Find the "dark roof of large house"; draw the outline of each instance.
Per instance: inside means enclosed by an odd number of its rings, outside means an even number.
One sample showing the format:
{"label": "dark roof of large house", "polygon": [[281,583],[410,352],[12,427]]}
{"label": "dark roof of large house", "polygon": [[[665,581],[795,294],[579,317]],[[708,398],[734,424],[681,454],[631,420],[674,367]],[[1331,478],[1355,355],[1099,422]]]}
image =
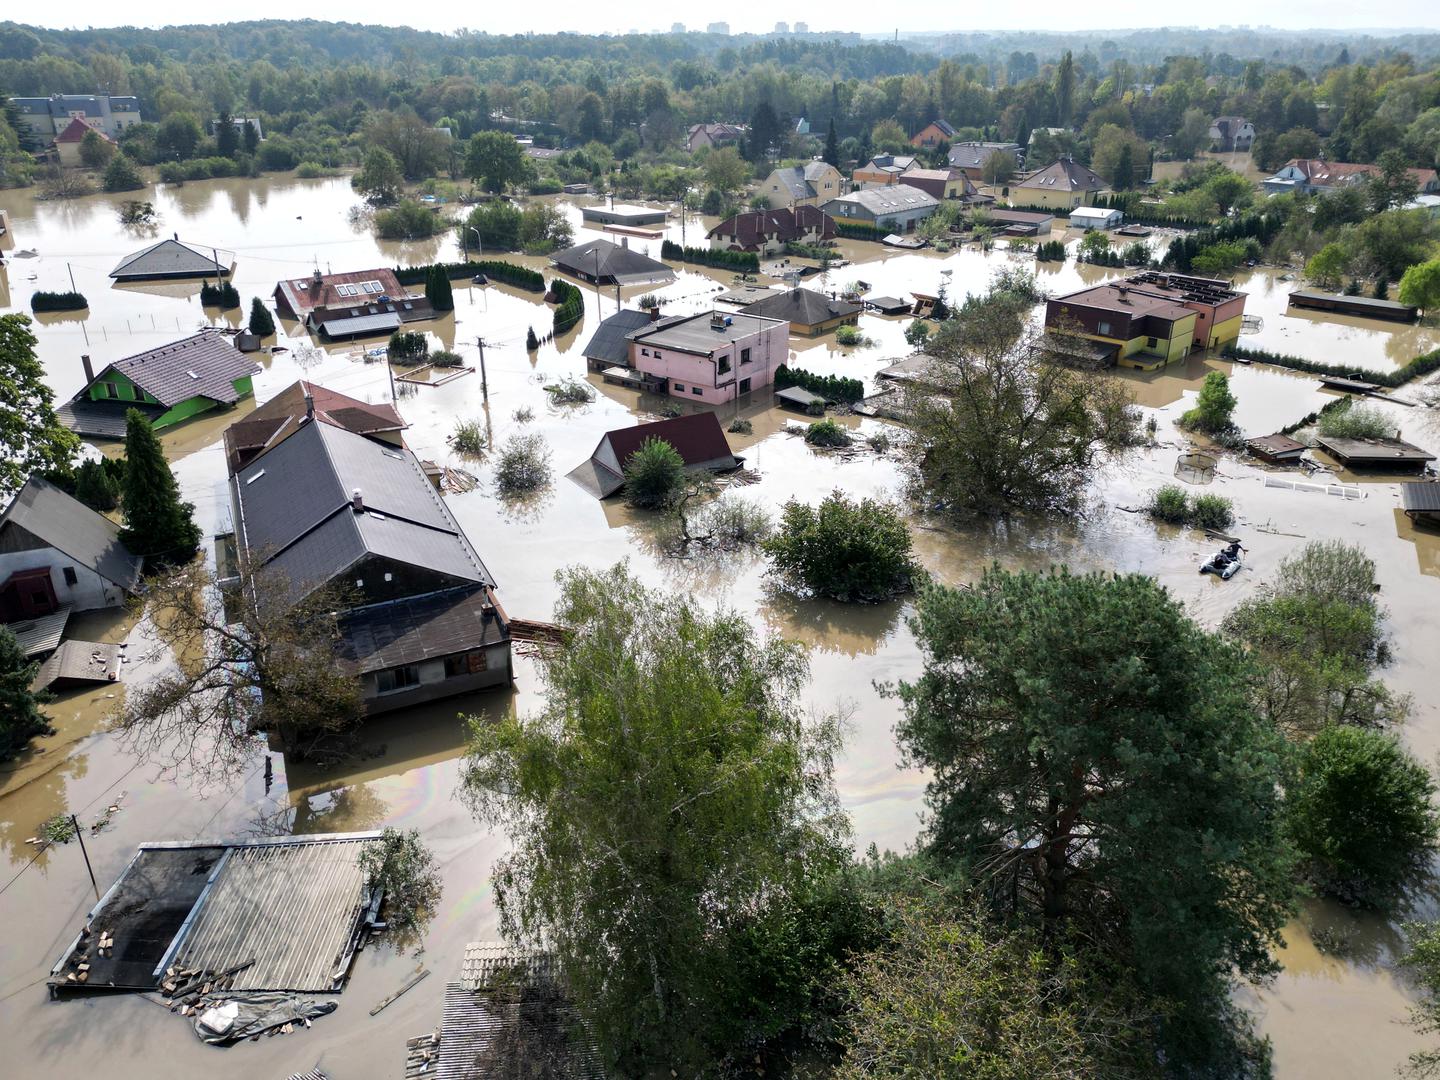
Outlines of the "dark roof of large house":
{"label": "dark roof of large house", "polygon": [[[240,396],[233,383],[260,370],[259,365],[234,347],[224,334],[206,330],[182,339],[115,361],[100,372],[95,381],[100,381],[109,370],[118,371],[168,409],[191,398],[202,396],[224,404],[234,404]],[[77,396],[77,400],[88,390],[88,386]]]}
{"label": "dark roof of large house", "polygon": [[[231,479],[236,534],[243,550],[262,557],[266,566],[280,570],[300,595],[334,579],[367,555],[420,567],[463,583],[494,585],[494,580],[411,451],[383,444],[336,426],[307,422],[301,430],[254,459]],[[355,511],[351,499],[358,488],[363,510]]]}
{"label": "dark roof of large house", "polygon": [[314,419],[364,435],[402,431],[407,426],[392,403],[370,404],[306,380],[299,380],[287,387],[242,420],[232,423],[223,434],[228,466],[232,474],[255,454],[289,437],[302,427],[301,421],[307,414],[307,396],[311,399]]}
{"label": "dark roof of large house", "polygon": [[436,658],[508,641],[508,630],[496,610],[485,587],[453,589],[365,606],[344,614],[337,625],[342,637],[340,654],[352,664],[357,673],[366,673]]}
{"label": "dark roof of large house", "polygon": [[813,326],[833,319],[846,317],[859,313],[862,309],[862,305],[841,300],[833,299],[812,290],[797,288],[748,305],[742,309],[742,313],[786,320],[794,324]]}
{"label": "dark roof of large house", "polygon": [[1090,168],[1069,158],[1062,158],[1011,187],[1027,190],[1060,190],[1068,193],[1101,191],[1108,188],[1108,183]]}
{"label": "dark roof of large house", "polygon": [[800,205],[776,210],[750,211],[735,215],[721,222],[707,233],[707,239],[719,236],[732,238],[737,243],[747,248],[757,248],[771,238],[782,242],[796,239],[812,230],[818,230],[820,240],[834,239],[835,227],[833,220],[816,206]]}
{"label": "dark roof of large house", "polygon": [[650,324],[651,318],[647,312],[638,310],[622,310],[601,322],[582,350],[582,355],[589,359],[602,360],[613,365],[628,366],[629,350],[628,334]]}
{"label": "dark roof of large house", "polygon": [[996,153],[1010,153],[1015,156],[1021,149],[1017,143],[984,142],[978,141],[966,141],[952,144],[948,156],[949,163],[954,167],[980,168]]}
{"label": "dark roof of large house", "polygon": [[196,245],[170,238],[123,258],[109,276],[118,280],[142,280],[227,275],[232,267],[218,260],[219,250]]}
{"label": "dark roof of large house", "polygon": [[672,270],[664,263],[601,238],[580,244],[552,256],[552,262],[561,270],[576,276],[593,276],[602,280],[613,279],[623,283],[628,280],[639,281],[667,279],[674,276]]}
{"label": "dark roof of large house", "polygon": [[0,531],[10,524],[18,526],[81,565],[127,590],[133,589],[141,575],[143,559],[129,550],[121,541],[119,526],[39,476],[31,476],[0,516]]}

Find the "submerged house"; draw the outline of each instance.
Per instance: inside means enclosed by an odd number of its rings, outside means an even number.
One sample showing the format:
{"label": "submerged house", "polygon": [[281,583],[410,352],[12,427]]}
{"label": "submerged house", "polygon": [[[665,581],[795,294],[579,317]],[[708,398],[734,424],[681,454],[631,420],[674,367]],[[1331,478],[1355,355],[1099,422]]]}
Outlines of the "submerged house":
{"label": "submerged house", "polygon": [[570,472],[568,477],[599,498],[606,498],[624,487],[624,469],[627,462],[648,440],[657,439],[670,444],[680,455],[689,470],[726,471],[738,467],[741,462],[731,451],[716,415],[707,411],[610,431],[601,438],[590,458]]}
{"label": "submerged house", "polygon": [[0,623],[48,616],[64,609],[83,611],[121,606],[138,586],[144,558],[130,551],[120,540],[120,527],[41,477],[32,475],[0,515]]}
{"label": "submerged house", "polygon": [[331,582],[345,588],[350,606],[341,616],[339,654],[361,680],[363,699],[370,714],[511,682],[510,622],[495,596],[495,581],[411,450],[330,423],[301,418],[300,429],[254,457],[230,477],[230,499],[237,551],[256,567],[274,571],[284,579],[296,600]]}
{"label": "submerged house", "polygon": [[1081,206],[1093,204],[1094,196],[1109,191],[1109,184],[1090,168],[1069,158],[1063,158],[1010,186],[1010,202],[1016,206],[1071,210]]}
{"label": "submerged house", "polygon": [[[177,235],[127,256],[109,273],[111,278],[120,282],[227,277],[233,272],[234,258],[222,259],[220,249],[180,241]],[[223,252],[228,257],[231,253]]]}
{"label": "submerged house", "polygon": [[774,372],[788,357],[788,324],[779,319],[715,311],[661,319],[626,335],[630,344],[629,367],[649,378],[645,381],[653,391],[717,405],[773,383]]}
{"label": "submerged house", "polygon": [[629,334],[646,327],[656,318],[644,310],[623,309],[601,321],[590,338],[582,349],[582,355],[586,358],[588,370],[602,372],[618,369],[629,375],[630,351]]}
{"label": "submerged house", "polygon": [[673,271],[665,264],[629,248],[627,239],[620,246],[606,240],[593,240],[570,248],[551,256],[551,262],[561,272],[587,282],[605,285],[620,285],[671,281],[674,277]]}
{"label": "submerged house", "polygon": [[87,382],[71,401],[56,411],[62,423],[80,435],[116,439],[125,436],[125,416],[131,408],[141,411],[158,431],[214,409],[229,408],[253,393],[252,378],[261,367],[234,347],[226,335],[210,329],[114,362],[95,374],[88,355],[82,357]]}
{"label": "submerged house", "polygon": [[[1054,298],[1046,302],[1045,326],[1052,330],[1068,330],[1109,349],[1114,360],[1123,366],[1149,369],[1183,358],[1193,349],[1222,349],[1238,340],[1243,323],[1246,294],[1230,288],[1226,281],[1165,272],[1149,271]],[[1185,319],[1186,312],[1193,314],[1193,320]],[[1188,330],[1188,342],[1180,336]]]}
{"label": "submerged house", "polygon": [[792,333],[807,336],[823,334],[840,326],[856,324],[863,309],[861,304],[833,298],[809,289],[796,288],[762,299],[743,308],[741,313],[788,321]]}
{"label": "submerged house", "polygon": [[706,233],[712,249],[745,251],[768,255],[783,253],[788,243],[823,245],[835,239],[835,225],[832,219],[811,204],[798,204],[780,209],[744,212],[726,219]]}
{"label": "submerged house", "polygon": [[435,315],[431,302],[421,293],[413,293],[401,285],[394,271],[385,268],[323,275],[317,269],[311,277],[278,282],[273,292],[277,313],[283,318],[300,321],[306,329],[323,340],[341,340],[391,334],[404,323],[431,319]]}

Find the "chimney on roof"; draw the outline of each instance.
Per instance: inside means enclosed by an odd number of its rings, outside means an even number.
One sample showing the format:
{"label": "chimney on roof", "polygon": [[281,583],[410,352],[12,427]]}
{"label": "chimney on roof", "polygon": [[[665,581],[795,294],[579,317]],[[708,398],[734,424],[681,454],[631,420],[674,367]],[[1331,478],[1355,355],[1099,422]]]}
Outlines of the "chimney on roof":
{"label": "chimney on roof", "polygon": [[81,358],[87,386],[94,381],[94,375],[90,354],[82,354]]}
{"label": "chimney on roof", "polygon": [[178,231],[176,231],[172,233],[172,235],[173,239],[178,242]]}
{"label": "chimney on roof", "polygon": [[314,420],[314,400],[313,396],[307,388],[304,395],[305,409],[305,418],[308,420]]}
{"label": "chimney on roof", "polygon": [[351,502],[353,511],[358,514],[364,512],[364,507],[361,488],[357,487],[353,489]]}
{"label": "chimney on roof", "polygon": [[323,278],[317,264],[312,280],[312,290],[317,291],[321,289],[323,285]]}
{"label": "chimney on roof", "polygon": [[650,308],[649,313],[650,322],[657,322],[661,316],[660,308],[658,304]]}

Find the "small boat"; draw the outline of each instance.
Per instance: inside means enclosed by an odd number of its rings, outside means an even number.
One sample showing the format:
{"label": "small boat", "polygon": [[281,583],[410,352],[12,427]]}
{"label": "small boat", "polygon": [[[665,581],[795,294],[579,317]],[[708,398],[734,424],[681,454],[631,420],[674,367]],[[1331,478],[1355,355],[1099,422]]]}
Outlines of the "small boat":
{"label": "small boat", "polygon": [[1199,571],[1202,575],[1208,573],[1216,574],[1223,580],[1228,580],[1242,568],[1241,549],[1240,541],[1234,541],[1225,548],[1217,552],[1200,565]]}

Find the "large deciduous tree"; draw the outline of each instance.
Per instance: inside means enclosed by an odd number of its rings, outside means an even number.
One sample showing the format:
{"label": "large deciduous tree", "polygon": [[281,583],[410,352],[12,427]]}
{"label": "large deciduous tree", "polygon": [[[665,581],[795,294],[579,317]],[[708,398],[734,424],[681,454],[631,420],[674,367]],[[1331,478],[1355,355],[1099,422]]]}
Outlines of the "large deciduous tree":
{"label": "large deciduous tree", "polygon": [[410,108],[369,113],[364,126],[363,135],[367,145],[381,147],[394,156],[406,178],[416,180],[434,176],[448,161],[451,139],[446,133],[423,120]]}
{"label": "large deciduous tree", "polygon": [[392,202],[396,199],[403,185],[404,177],[400,164],[392,153],[383,147],[375,146],[367,150],[360,170],[352,179],[352,187],[372,203],[385,204]]}
{"label": "large deciduous tree", "polygon": [[63,469],[69,465],[79,445],[78,438],[58,421],[53,405],[53,392],[45,380],[45,373],[36,356],[37,340],[29,329],[31,322],[28,316],[21,314],[0,315],[0,502],[22,485],[32,472]]}
{"label": "large deciduous tree", "polygon": [[364,711],[358,680],[339,656],[339,616],[349,597],[339,587],[323,586],[297,597],[299,591],[283,573],[241,561],[234,584],[222,595],[205,563],[198,560],[149,580],[143,602],[154,626],[155,643],[147,659],[160,662],[168,651],[172,662],[148,682],[132,683],[111,720],[141,758],[167,768],[216,777],[229,776],[245,768],[269,731],[286,753],[298,758],[329,758],[344,755]]}
{"label": "large deciduous tree", "polygon": [[809,950],[806,909],[835,864],[845,832],[830,779],[837,734],[834,720],[808,722],[797,703],[808,665],[800,647],[776,640],[761,643],[740,614],[703,612],[686,597],[649,591],[623,565],[602,573],[574,569],[561,574],[556,619],[569,633],[541,665],[545,691],[538,714],[474,721],[463,785],[481,819],[505,827],[514,848],[496,867],[495,886],[504,932],[513,939],[543,941],[553,949],[577,997],[593,1010],[603,1048],[621,1075],[645,1075],[671,1068],[688,1077],[749,1050],[804,1011],[806,1000],[834,975],[826,964],[795,962]]}
{"label": "large deciduous tree", "polygon": [[193,517],[194,505],[181,500],[178,485],[166,459],[161,444],[150,423],[139,410],[131,409],[126,413],[125,463],[122,499],[125,523],[122,539],[130,549],[154,566],[190,560],[199,544],[201,532]]}
{"label": "large deciduous tree", "polygon": [[1047,360],[1051,344],[1029,320],[1034,282],[1001,281],[985,296],[971,297],[925,346],[930,358],[924,378],[906,394],[912,422],[903,450],[913,486],[929,500],[943,504],[950,512],[994,514],[1036,509],[1073,509],[1082,505],[1088,483],[1103,457],[1135,440],[1137,423],[1128,393],[1117,381]]}
{"label": "large deciduous tree", "polygon": [[482,131],[472,136],[467,144],[464,161],[465,174],[487,191],[500,192],[524,182],[533,170],[522,149],[513,137],[498,131]]}
{"label": "large deciduous tree", "polygon": [[1010,573],[996,568],[971,589],[936,588],[925,594],[912,624],[924,656],[924,674],[897,689],[905,710],[896,731],[909,763],[929,769],[927,847],[934,856],[962,869],[1002,911],[1051,935],[1076,932],[1134,970],[1141,991],[1173,1009],[1164,1039],[1174,1055],[1200,1054],[1225,1006],[1231,973],[1257,978],[1274,972],[1281,929],[1293,910],[1292,861],[1282,834],[1278,782],[1285,759],[1284,739],[1250,704],[1246,659],[1237,648],[1197,627],[1162,586],[1143,576]]}

